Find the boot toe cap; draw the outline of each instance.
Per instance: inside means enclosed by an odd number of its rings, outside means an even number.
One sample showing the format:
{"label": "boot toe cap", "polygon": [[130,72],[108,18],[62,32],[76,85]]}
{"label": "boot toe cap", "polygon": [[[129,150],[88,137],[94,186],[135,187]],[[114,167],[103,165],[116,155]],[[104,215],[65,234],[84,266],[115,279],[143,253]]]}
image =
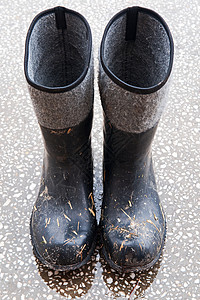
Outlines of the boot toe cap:
{"label": "boot toe cap", "polygon": [[56,226],[52,220],[52,225],[49,224],[45,229],[44,224],[39,224],[34,221],[32,216],[31,223],[31,235],[33,247],[37,258],[45,265],[50,268],[64,271],[73,270],[81,266],[88,261],[93,251],[91,251],[94,247],[94,237],[95,225],[91,228],[87,230],[79,230],[79,232],[69,228],[63,228],[60,226]]}
{"label": "boot toe cap", "polygon": [[123,231],[107,232],[104,231],[103,235],[104,245],[104,252],[108,261],[112,267],[120,271],[133,271],[138,270],[147,269],[153,265],[159,258],[164,243],[165,233],[165,228],[163,228],[163,231],[159,232],[155,229],[155,230],[146,226],[145,232],[141,233],[141,232],[137,235],[129,233],[124,234]]}

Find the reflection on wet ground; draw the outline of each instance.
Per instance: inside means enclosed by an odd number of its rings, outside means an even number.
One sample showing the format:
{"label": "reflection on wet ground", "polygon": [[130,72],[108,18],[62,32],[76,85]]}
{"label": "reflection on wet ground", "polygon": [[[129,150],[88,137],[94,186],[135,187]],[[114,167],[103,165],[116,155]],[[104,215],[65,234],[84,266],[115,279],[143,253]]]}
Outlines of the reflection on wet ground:
{"label": "reflection on wet ground", "polygon": [[162,255],[155,265],[148,270],[144,271],[141,271],[133,273],[126,273],[121,274],[112,269],[102,257],[101,259],[101,263],[103,270],[103,274],[102,272],[104,283],[105,281],[106,285],[110,291],[112,291],[114,299],[120,297],[122,293],[127,297],[129,296],[128,300],[129,299],[139,299],[139,298],[144,296],[145,291],[153,282],[158,272],[162,258]]}
{"label": "reflection on wet ground", "polygon": [[39,273],[42,278],[50,288],[54,290],[61,295],[66,297],[71,296],[72,299],[85,296],[92,286],[95,275],[95,268],[97,261],[96,261],[98,250],[96,249],[90,261],[79,269],[72,271],[68,272],[64,272],[51,270],[45,267],[39,262],[37,258],[36,259]]}
{"label": "reflection on wet ground", "polygon": [[[159,270],[162,259],[162,255],[155,265],[148,270],[144,271],[140,271],[132,273],[119,273],[110,267],[108,263],[105,260],[101,250],[102,246],[99,242],[96,247],[95,251],[90,261],[85,265],[79,269],[72,271],[68,272],[64,272],[51,270],[47,268],[40,263],[36,257],[36,260],[39,273],[42,278],[47,285],[62,296],[72,298],[72,299],[84,297],[88,292],[91,288],[94,280],[97,275],[98,278],[98,273],[101,273],[100,277],[101,281],[103,277],[104,283],[111,293],[113,299],[119,299],[122,295],[126,298],[130,299],[139,299],[144,296],[145,291],[153,282]],[[96,266],[99,261],[100,263],[100,268]],[[99,272],[96,270],[99,269]]]}

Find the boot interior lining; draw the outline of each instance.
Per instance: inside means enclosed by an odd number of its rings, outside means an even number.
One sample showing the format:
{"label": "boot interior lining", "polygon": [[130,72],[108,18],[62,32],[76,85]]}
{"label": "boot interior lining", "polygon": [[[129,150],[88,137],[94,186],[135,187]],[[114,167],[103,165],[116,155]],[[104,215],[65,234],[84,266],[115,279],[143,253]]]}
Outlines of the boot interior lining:
{"label": "boot interior lining", "polygon": [[156,85],[163,81],[166,77],[170,62],[170,41],[164,26],[155,18],[145,13],[139,12],[138,17],[136,35],[136,40],[127,41],[125,40],[126,28],[126,15],[123,15],[113,22],[108,31],[105,41],[104,52],[105,64],[110,69],[113,74],[126,83],[135,87],[148,88]]}
{"label": "boot interior lining", "polygon": [[36,84],[48,87],[61,87],[69,85],[78,79],[83,72],[88,59],[90,45],[88,39],[88,30],[84,22],[76,15],[65,13],[66,24],[67,28],[65,29],[57,29],[55,16],[54,12],[43,16],[35,24],[31,33],[29,44],[28,73],[29,78]]}

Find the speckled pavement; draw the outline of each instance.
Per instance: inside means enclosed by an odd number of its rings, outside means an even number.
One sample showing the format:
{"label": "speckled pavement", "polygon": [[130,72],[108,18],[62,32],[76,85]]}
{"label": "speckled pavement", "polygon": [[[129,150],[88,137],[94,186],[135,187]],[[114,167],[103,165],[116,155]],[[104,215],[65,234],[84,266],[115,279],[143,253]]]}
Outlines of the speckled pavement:
{"label": "speckled pavement", "polygon": [[[199,220],[200,198],[200,162],[199,158],[200,146],[199,132],[200,124],[199,104],[200,98],[199,83],[199,72],[200,66],[199,47],[200,39],[199,32],[200,24],[198,12],[199,0],[153,1],[102,0],[52,1],[21,0],[17,1],[0,1],[0,68],[1,72],[0,91],[0,221],[0,299],[24,300],[79,299],[166,299],[185,299],[196,300],[200,299],[200,250],[199,239],[200,227]],[[158,12],[167,22],[173,35],[175,46],[175,59],[168,105],[160,122],[153,146],[153,157],[158,189],[167,217],[167,235],[164,250],[161,258],[155,266],[146,272],[121,275],[109,268],[101,256],[98,248],[91,261],[79,270],[68,273],[54,272],[43,267],[33,256],[29,232],[29,221],[33,204],[37,196],[42,165],[43,145],[39,127],[33,110],[23,72],[23,61],[25,37],[30,23],[35,15],[43,10],[57,5],[61,5],[78,11],[86,17],[92,29],[95,59],[96,76],[95,95],[95,110],[93,132],[94,175],[94,191],[97,211],[99,219],[102,194],[102,113],[97,83],[98,50],[104,28],[111,17],[125,7],[135,5],[144,6]]]}

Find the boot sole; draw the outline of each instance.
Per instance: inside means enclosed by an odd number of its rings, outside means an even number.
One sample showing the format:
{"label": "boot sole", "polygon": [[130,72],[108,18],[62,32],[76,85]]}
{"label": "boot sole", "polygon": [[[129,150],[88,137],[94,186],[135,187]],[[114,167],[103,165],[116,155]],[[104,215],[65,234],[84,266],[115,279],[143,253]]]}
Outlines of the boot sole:
{"label": "boot sole", "polygon": [[94,240],[87,256],[84,260],[79,263],[71,265],[66,266],[62,266],[54,264],[51,264],[48,262],[42,257],[41,256],[37,250],[37,249],[34,242],[32,230],[32,217],[31,215],[30,226],[30,230],[31,240],[33,248],[33,252],[38,260],[46,267],[57,271],[72,271],[77,269],[88,263],[91,257],[94,252],[96,245],[96,237]]}
{"label": "boot sole", "polygon": [[[102,252],[104,256],[106,261],[107,261],[111,268],[112,268],[118,272],[123,273],[128,273],[132,272],[148,270],[150,268],[158,261],[162,252],[164,246],[166,235],[166,220],[165,222],[165,227],[164,236],[160,251],[159,252],[157,256],[154,260],[147,264],[141,267],[133,267],[125,266],[127,267],[122,267],[116,264],[110,259],[104,246],[102,248]],[[101,239],[103,245],[103,238],[101,233]]]}

